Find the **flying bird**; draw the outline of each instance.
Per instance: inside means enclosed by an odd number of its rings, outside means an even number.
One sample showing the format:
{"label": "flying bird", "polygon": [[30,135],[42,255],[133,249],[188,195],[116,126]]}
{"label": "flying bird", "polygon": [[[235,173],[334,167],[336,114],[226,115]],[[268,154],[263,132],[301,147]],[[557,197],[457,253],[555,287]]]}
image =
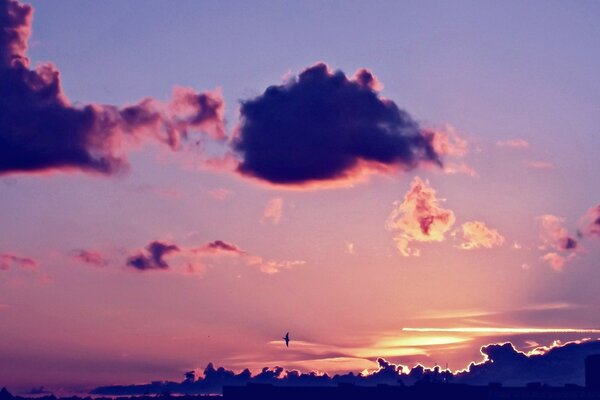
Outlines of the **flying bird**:
{"label": "flying bird", "polygon": [[283,337],[284,342],[285,340],[286,347],[289,347],[289,343],[290,339],[289,336],[289,332],[287,332],[285,336],[286,337]]}

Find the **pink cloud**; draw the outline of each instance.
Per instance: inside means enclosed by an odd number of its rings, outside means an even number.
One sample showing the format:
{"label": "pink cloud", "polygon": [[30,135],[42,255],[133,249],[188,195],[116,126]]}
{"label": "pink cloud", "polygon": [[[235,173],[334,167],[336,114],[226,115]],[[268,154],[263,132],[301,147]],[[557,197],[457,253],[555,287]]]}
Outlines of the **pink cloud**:
{"label": "pink cloud", "polygon": [[565,265],[567,261],[567,258],[555,252],[551,252],[544,254],[541,258],[542,260],[546,262],[550,265],[552,269],[559,272],[563,270]]}
{"label": "pink cloud", "polygon": [[460,137],[452,126],[447,126],[441,129],[432,130],[430,134],[431,136],[431,142],[434,149],[438,154],[459,157],[464,157],[468,152],[468,147],[469,145],[466,139]]}
{"label": "pink cloud", "polygon": [[552,163],[543,161],[531,161],[526,164],[529,168],[535,169],[546,170],[554,169],[555,167],[556,166]]}
{"label": "pink cloud", "polygon": [[548,246],[560,251],[573,250],[577,248],[578,244],[574,238],[570,236],[566,228],[564,226],[565,219],[551,214],[545,214],[537,218],[541,222],[542,230],[540,236],[543,248],[548,247]]}
{"label": "pink cloud", "polygon": [[205,244],[196,248],[190,249],[190,252],[195,255],[201,260],[201,264],[205,266],[205,262],[211,259],[216,260],[221,257],[233,257],[237,258],[246,265],[257,269],[262,272],[268,274],[275,274],[284,269],[289,269],[306,263],[301,260],[265,260],[263,257],[251,254],[239,248],[237,245],[220,240],[216,240]]}
{"label": "pink cloud", "polygon": [[409,247],[412,242],[440,242],[445,240],[445,234],[451,229],[455,222],[455,216],[452,210],[442,208],[439,204],[445,200],[437,198],[436,191],[419,177],[415,177],[408,192],[406,193],[403,202],[396,201],[393,209],[386,222],[386,229],[396,233],[395,240],[399,251],[405,256],[419,256],[420,250]]}
{"label": "pink cloud", "polygon": [[480,221],[471,221],[463,224],[461,228],[464,242],[459,246],[463,249],[468,250],[482,248],[491,248],[503,246],[505,239],[497,230],[487,227],[485,223]]}
{"label": "pink cloud", "polygon": [[464,174],[473,177],[477,177],[478,175],[477,171],[474,168],[467,164],[462,162],[460,163],[450,162],[445,163],[443,168],[443,172],[450,175],[460,174]]}
{"label": "pink cloud", "polygon": [[71,253],[72,258],[83,263],[95,266],[104,266],[108,264],[108,261],[104,258],[100,252],[92,250],[86,250],[80,249],[78,250],[73,250]]}
{"label": "pink cloud", "polygon": [[16,268],[26,270],[36,270],[38,266],[37,261],[31,258],[17,255],[9,253],[2,253],[0,256],[0,270],[8,270],[12,268]]}
{"label": "pink cloud", "polygon": [[540,249],[544,250],[553,249],[542,256],[541,259],[549,264],[551,268],[557,271],[562,271],[567,262],[575,258],[575,252],[579,246],[577,240],[570,236],[567,230],[564,226],[565,219],[548,213],[537,218],[541,224],[542,230],[540,236],[542,243]]}
{"label": "pink cloud", "polygon": [[580,222],[580,234],[584,236],[596,236],[600,237],[600,204],[596,205],[596,206],[589,209],[582,218]]}
{"label": "pink cloud", "polygon": [[523,139],[509,139],[511,140],[498,141],[495,146],[501,147],[505,147],[517,149],[526,149],[530,147],[530,143]]}
{"label": "pink cloud", "polygon": [[431,130],[429,134],[432,146],[436,153],[451,159],[447,160],[443,163],[443,172],[450,175],[461,174],[465,174],[472,177],[478,176],[476,170],[466,162],[452,160],[462,158],[468,154],[469,144],[467,140],[460,136],[452,126],[445,126],[444,128]]}

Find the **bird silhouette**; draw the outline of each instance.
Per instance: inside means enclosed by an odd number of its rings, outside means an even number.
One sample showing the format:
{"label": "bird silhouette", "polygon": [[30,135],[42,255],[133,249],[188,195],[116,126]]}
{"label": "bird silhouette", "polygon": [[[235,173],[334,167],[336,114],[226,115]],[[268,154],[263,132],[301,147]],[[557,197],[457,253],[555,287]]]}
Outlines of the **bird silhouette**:
{"label": "bird silhouette", "polygon": [[290,339],[289,336],[289,332],[287,332],[285,336],[286,337],[283,337],[284,342],[285,340],[286,347],[289,347],[289,343]]}

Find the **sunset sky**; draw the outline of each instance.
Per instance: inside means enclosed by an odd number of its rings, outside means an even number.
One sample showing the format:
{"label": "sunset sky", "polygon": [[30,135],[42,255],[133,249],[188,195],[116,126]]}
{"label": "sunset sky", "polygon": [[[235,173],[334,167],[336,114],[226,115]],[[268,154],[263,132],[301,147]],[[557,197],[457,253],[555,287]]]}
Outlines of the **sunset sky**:
{"label": "sunset sky", "polygon": [[[520,1],[510,2],[381,1],[367,6],[359,1],[74,1],[29,1],[34,11],[12,0],[0,0],[0,324],[0,384],[22,393],[39,386],[71,393],[105,385],[182,379],[184,372],[204,368],[209,362],[235,370],[279,366],[290,369],[336,372],[374,370],[378,356],[405,366],[447,364],[455,371],[482,359],[481,345],[510,341],[524,352],[559,341],[600,338],[600,177],[600,101],[599,2]],[[287,349],[281,338],[289,330],[292,341]]]}

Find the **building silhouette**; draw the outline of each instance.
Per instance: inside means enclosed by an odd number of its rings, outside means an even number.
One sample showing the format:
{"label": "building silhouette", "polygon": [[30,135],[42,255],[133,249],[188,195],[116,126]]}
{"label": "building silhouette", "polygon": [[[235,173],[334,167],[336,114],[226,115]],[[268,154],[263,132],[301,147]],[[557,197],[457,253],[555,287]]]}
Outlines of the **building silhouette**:
{"label": "building silhouette", "polygon": [[600,354],[588,356],[585,360],[585,380],[587,388],[600,390]]}

